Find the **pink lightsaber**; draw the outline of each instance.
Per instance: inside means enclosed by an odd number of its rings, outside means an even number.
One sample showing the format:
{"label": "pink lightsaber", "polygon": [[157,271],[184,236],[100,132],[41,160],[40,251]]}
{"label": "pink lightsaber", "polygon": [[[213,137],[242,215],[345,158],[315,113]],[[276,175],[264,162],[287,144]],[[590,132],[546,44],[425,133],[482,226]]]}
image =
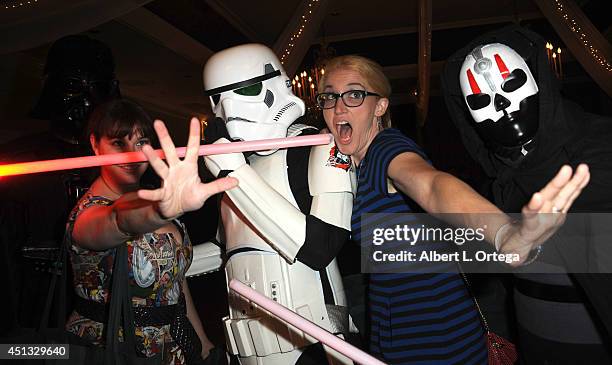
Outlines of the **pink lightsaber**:
{"label": "pink lightsaber", "polygon": [[360,364],[369,365],[384,365],[386,364],[336,336],[310,321],[304,318],[276,302],[268,298],[251,288],[236,279],[232,279],[229,284],[229,287],[244,297],[260,306],[286,322],[305,332],[316,339]]}
{"label": "pink lightsaber", "polygon": [[[0,177],[25,174],[82,168],[106,165],[122,164],[147,161],[145,155],[141,152],[125,152],[127,153],[107,154],[103,155],[39,161],[0,165]],[[303,136],[260,140],[219,144],[204,145],[199,147],[198,155],[211,155],[250,151],[260,151],[305,146],[328,144],[332,138],[332,134],[318,134]],[[186,147],[181,147],[176,149],[178,157],[184,157],[186,151]],[[165,159],[164,152],[160,149],[155,151],[160,158]]]}

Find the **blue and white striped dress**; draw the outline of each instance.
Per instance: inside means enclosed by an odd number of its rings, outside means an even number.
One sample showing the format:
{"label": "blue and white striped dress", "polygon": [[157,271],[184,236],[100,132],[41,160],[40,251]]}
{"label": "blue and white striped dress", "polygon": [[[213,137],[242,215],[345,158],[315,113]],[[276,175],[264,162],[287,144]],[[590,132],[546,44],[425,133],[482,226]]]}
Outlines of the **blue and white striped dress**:
{"label": "blue and white striped dress", "polygon": [[[374,273],[370,275],[368,298],[371,324],[370,352],[389,364],[487,364],[487,351],[485,334],[471,296],[459,274],[447,272],[454,270],[436,268],[424,273]],[[362,242],[361,223],[367,226],[374,223],[366,221],[365,213],[410,213],[409,199],[400,193],[388,193],[387,188],[387,170],[392,159],[403,152],[414,152],[426,158],[419,146],[396,129],[385,129],[375,137],[358,169],[358,190],[353,209],[352,220],[352,234],[355,241]]]}

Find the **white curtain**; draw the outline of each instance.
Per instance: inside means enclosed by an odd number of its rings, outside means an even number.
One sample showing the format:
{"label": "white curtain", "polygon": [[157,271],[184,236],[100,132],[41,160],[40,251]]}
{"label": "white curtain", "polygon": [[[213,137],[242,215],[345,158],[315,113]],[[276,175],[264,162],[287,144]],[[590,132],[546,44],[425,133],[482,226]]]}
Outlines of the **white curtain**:
{"label": "white curtain", "polygon": [[0,16],[0,54],[8,54],[40,46],[52,42],[61,37],[71,34],[83,32],[128,13],[142,6],[152,0],[83,0],[79,1],[73,0],[6,0],[1,3]]}

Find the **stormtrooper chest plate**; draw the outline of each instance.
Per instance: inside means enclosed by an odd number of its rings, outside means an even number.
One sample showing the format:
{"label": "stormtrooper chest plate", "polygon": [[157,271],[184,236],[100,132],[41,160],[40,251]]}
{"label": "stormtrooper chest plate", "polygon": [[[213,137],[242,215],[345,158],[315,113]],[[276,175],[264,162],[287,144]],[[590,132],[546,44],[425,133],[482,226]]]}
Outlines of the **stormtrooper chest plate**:
{"label": "stormtrooper chest plate", "polygon": [[254,155],[250,157],[249,161],[251,166],[259,175],[263,180],[295,206],[297,207],[297,203],[291,191],[288,177],[287,154],[287,150],[280,150],[271,155],[265,156]]}

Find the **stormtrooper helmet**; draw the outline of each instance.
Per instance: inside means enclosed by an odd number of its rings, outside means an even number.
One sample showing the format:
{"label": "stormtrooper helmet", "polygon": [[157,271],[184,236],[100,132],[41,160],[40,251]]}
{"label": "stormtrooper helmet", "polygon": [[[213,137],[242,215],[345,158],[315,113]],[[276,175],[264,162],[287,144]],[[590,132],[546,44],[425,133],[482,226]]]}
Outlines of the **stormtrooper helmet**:
{"label": "stormtrooper helmet", "polygon": [[[205,92],[210,98],[212,109],[216,116],[224,120],[231,139],[247,141],[251,140],[286,137],[288,127],[299,117],[305,113],[305,106],[302,100],[295,96],[291,90],[291,83],[274,52],[266,46],[259,44],[244,44],[221,51],[213,55],[204,66],[203,77]],[[257,153],[263,155],[272,154],[276,150],[270,150]]]}
{"label": "stormtrooper helmet", "polygon": [[539,114],[538,101],[538,86],[524,59],[513,49],[497,42],[476,47],[465,59],[459,76],[462,93],[471,115],[475,122],[475,126],[478,133],[494,152],[500,156],[516,160],[527,154],[529,149],[525,146],[532,141],[537,131]]}

